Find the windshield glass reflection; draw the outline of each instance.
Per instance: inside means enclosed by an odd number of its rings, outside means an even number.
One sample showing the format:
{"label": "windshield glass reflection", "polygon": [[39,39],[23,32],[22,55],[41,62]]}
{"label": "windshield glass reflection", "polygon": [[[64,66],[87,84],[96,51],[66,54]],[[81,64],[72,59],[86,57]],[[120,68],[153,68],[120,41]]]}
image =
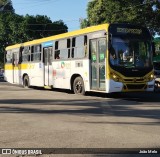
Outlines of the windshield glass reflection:
{"label": "windshield glass reflection", "polygon": [[138,67],[141,68],[149,67],[152,65],[151,58],[151,44],[149,41],[145,40],[144,41],[136,39],[125,39],[121,38],[113,37],[112,44],[110,50],[110,64],[114,66],[122,66],[128,68]]}

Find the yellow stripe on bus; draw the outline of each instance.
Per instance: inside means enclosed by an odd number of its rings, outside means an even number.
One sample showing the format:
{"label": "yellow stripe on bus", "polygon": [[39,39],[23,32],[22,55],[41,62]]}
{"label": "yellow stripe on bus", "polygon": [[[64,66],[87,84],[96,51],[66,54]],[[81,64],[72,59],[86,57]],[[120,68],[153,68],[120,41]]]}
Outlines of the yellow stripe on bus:
{"label": "yellow stripe on bus", "polygon": [[22,64],[14,65],[14,66],[11,64],[6,64],[5,66],[5,70],[14,70],[12,69],[16,70],[21,69],[21,70],[30,69],[34,69],[35,65],[34,64],[24,63],[26,64]]}

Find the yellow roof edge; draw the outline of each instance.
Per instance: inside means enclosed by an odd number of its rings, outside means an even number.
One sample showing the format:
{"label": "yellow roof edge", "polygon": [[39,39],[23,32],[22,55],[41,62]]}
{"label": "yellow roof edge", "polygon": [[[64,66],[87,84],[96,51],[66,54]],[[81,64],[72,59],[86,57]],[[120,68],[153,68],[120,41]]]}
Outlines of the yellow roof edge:
{"label": "yellow roof edge", "polygon": [[20,44],[14,44],[16,45],[8,46],[7,46],[5,50],[6,50],[6,51],[11,49],[18,48],[22,45]]}
{"label": "yellow roof edge", "polygon": [[69,36],[73,36],[87,33],[94,32],[100,30],[107,30],[109,25],[107,22],[106,24],[96,25],[98,26],[93,26],[82,29],[76,30],[74,31],[61,34],[52,36],[39,39],[37,39],[30,41],[18,44],[13,45],[6,47],[6,51],[12,49],[18,48],[23,45],[24,46],[26,46],[34,44],[38,44],[44,42],[51,41],[57,39],[65,38]]}

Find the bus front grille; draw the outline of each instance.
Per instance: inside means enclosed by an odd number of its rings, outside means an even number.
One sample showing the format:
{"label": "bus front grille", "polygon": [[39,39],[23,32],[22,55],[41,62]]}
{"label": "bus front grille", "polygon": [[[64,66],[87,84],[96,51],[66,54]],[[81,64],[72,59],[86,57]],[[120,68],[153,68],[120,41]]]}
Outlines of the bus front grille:
{"label": "bus front grille", "polygon": [[129,89],[138,89],[136,90],[141,89],[145,89],[146,85],[147,84],[126,84],[128,90]]}
{"label": "bus front grille", "polygon": [[124,79],[125,82],[136,82],[134,81],[139,82],[143,82],[145,80],[143,79]]}

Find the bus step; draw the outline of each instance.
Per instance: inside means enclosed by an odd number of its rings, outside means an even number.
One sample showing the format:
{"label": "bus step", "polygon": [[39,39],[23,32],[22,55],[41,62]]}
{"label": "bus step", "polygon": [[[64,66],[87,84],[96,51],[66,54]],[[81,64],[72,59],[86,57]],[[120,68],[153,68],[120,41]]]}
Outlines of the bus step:
{"label": "bus step", "polygon": [[50,86],[44,86],[45,89],[52,89],[52,87]]}

